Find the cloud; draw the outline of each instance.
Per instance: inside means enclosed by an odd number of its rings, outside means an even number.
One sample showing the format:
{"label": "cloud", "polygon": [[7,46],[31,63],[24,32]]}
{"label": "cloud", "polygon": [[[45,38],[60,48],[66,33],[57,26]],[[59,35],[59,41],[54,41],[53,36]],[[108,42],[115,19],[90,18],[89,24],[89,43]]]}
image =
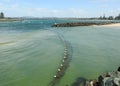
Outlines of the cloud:
{"label": "cloud", "polygon": [[85,13],[85,11],[84,10],[71,8],[67,9],[56,9],[42,8],[28,8],[26,9],[27,15],[32,16],[32,15],[36,16],[47,17],[45,16],[50,17],[79,17],[84,15]]}
{"label": "cloud", "polygon": [[[1,1],[0,3],[0,11],[4,12],[5,14],[5,16],[10,17],[19,17],[26,16],[41,17],[98,17],[103,15],[104,14],[108,15],[106,16],[112,15],[114,16],[119,14],[120,10],[120,8],[114,9],[104,10],[98,10],[100,9],[94,10],[87,10],[79,8],[68,8],[64,9],[60,8],[62,9],[58,8],[60,9],[55,8],[57,9],[52,8],[54,9],[47,8],[35,7],[29,7],[21,5],[17,3],[7,4],[3,4]],[[95,8],[99,8],[104,9],[106,5],[105,6],[101,5],[101,8],[98,4],[98,7]],[[93,0],[96,1],[101,1],[99,0]],[[109,1],[111,0],[106,0]],[[9,1],[11,0],[7,0]],[[103,1],[105,0],[101,0]],[[105,8],[107,9],[107,7]]]}
{"label": "cloud", "polygon": [[81,17],[85,15],[86,11],[82,9],[69,8],[67,9],[54,9],[46,8],[34,7],[30,7],[20,6],[19,4],[15,4],[9,5],[0,4],[0,8],[3,9],[1,11],[5,12],[5,15],[9,17],[9,16],[14,17],[28,16],[43,17]]}

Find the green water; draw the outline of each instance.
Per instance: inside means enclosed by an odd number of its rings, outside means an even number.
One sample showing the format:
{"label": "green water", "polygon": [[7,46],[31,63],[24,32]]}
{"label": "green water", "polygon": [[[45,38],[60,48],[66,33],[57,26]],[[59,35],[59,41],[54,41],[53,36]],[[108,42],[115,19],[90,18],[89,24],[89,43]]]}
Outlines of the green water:
{"label": "green water", "polygon": [[120,45],[120,38],[119,40],[120,35],[120,31],[119,27],[94,27],[90,26],[92,27],[83,27],[65,28],[59,28],[60,31],[64,32],[64,36],[69,39],[69,41],[71,44],[73,48],[73,56],[72,61],[70,64],[70,66],[67,71],[66,74],[61,81],[59,86],[65,86],[65,84],[71,85],[78,77],[84,77],[88,79],[94,79],[98,77],[101,74],[105,73],[109,71],[115,70],[120,64],[120,52],[120,48],[119,43]]}
{"label": "green water", "polygon": [[[0,86],[47,86],[48,82],[49,83],[53,76],[57,67],[58,67],[60,61],[62,56],[61,56],[63,49],[62,45],[56,34],[52,33],[51,31],[41,30],[42,31],[29,32],[31,33],[9,34],[7,37],[7,33],[5,37],[5,38],[16,42],[0,45]],[[18,35],[15,37],[13,36]],[[8,40],[3,40],[6,41]]]}
{"label": "green water", "polygon": [[[60,65],[61,61],[63,57],[64,49],[64,45],[63,43],[58,36],[58,34],[52,31],[48,30],[40,29],[42,30],[38,30],[27,32],[11,32],[9,33],[5,32],[0,34],[0,86],[47,86],[53,78],[54,74],[56,73],[57,69]],[[67,83],[69,86],[79,77],[83,77],[89,79],[94,79],[98,77],[101,74],[106,73],[104,72],[115,70],[119,65],[120,67],[120,45],[119,47],[120,41],[120,27],[105,27],[90,26],[86,27],[81,27],[51,28],[59,32],[69,41],[71,45],[73,50],[73,54],[72,59],[68,68],[65,74],[56,86],[65,86]]]}

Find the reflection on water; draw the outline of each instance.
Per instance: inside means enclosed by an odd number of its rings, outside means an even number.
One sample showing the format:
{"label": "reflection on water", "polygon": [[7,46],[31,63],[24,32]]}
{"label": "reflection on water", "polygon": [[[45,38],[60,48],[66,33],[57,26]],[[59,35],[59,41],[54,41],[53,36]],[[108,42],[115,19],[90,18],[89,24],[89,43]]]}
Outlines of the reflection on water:
{"label": "reflection on water", "polygon": [[[0,27],[0,86],[47,86],[52,79],[57,70],[61,63],[61,61],[64,56],[64,44],[59,37],[54,31],[51,31],[43,29],[34,29],[29,31],[25,30],[23,30],[23,28],[27,28],[28,25],[24,26],[19,27],[19,29],[22,28],[21,32],[20,30],[15,30],[15,26],[10,26],[11,29],[7,28],[9,27],[2,26],[1,25],[2,29]],[[120,65],[119,60],[120,62],[120,45],[119,47],[120,41],[120,29],[117,27],[105,27],[89,26],[87,27],[82,27],[60,28],[52,28],[64,36],[64,37],[71,45],[73,49],[73,52],[72,59],[69,66],[64,75],[61,79],[57,86],[63,86],[67,85],[70,86],[74,86],[75,84],[79,85],[84,78],[88,79],[92,79],[96,78],[101,74],[115,69]],[[34,26],[32,27],[30,26],[30,29],[34,28]],[[84,77],[83,79],[77,77]],[[14,29],[11,28],[13,27]],[[77,80],[75,79],[78,78]]]}

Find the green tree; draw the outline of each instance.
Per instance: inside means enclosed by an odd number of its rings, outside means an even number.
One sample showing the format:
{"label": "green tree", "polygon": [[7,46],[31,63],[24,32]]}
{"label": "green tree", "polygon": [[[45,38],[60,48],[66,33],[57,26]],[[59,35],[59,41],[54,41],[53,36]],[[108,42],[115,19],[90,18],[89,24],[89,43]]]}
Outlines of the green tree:
{"label": "green tree", "polygon": [[101,15],[99,18],[99,19],[103,19]]}
{"label": "green tree", "polygon": [[109,16],[108,18],[109,20],[113,20],[114,19],[113,16]]}
{"label": "green tree", "polygon": [[120,20],[120,13],[119,15],[115,17],[115,19]]}
{"label": "green tree", "polygon": [[2,11],[0,14],[0,18],[4,18],[4,13]]}

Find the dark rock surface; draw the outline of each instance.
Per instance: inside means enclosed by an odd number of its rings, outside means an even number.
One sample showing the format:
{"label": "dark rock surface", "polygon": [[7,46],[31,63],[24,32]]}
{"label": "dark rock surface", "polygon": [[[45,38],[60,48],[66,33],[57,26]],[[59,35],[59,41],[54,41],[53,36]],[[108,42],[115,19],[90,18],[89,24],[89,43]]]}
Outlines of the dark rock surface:
{"label": "dark rock surface", "polygon": [[120,67],[115,71],[109,72],[103,75],[100,75],[98,78],[98,80],[87,81],[86,84],[86,86],[120,86]]}
{"label": "dark rock surface", "polygon": [[52,27],[69,27],[82,26],[87,26],[98,25],[102,25],[113,24],[117,22],[98,22],[100,23],[92,22],[69,22],[67,23],[61,23],[52,25]]}

